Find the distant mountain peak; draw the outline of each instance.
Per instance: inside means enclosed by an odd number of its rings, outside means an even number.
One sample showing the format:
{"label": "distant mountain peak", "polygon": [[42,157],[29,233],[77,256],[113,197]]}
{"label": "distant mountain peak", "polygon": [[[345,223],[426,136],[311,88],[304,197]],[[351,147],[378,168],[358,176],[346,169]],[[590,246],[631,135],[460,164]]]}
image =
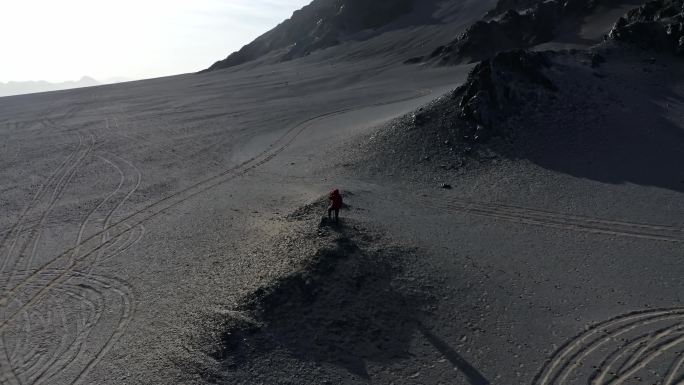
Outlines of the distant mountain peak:
{"label": "distant mountain peak", "polygon": [[6,83],[0,83],[0,97],[33,93],[55,91],[75,88],[95,86],[104,84],[89,76],[84,76],[76,81],[64,81],[66,82],[53,83],[42,80],[38,81],[10,81]]}

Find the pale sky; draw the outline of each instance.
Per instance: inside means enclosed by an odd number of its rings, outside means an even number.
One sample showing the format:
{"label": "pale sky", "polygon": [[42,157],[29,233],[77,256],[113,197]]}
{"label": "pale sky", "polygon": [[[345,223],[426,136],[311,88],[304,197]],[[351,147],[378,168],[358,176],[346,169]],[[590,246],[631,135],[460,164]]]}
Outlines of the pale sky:
{"label": "pale sky", "polygon": [[77,80],[83,76],[90,76],[99,80],[115,77],[138,79],[193,72],[206,68],[291,16],[293,11],[307,5],[312,0],[0,0],[0,81],[46,80],[53,82]]}

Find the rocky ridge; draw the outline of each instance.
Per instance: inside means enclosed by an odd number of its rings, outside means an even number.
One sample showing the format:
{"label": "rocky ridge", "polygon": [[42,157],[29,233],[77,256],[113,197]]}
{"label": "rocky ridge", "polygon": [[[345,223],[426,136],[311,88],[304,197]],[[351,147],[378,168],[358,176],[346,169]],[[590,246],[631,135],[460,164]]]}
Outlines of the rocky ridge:
{"label": "rocky ridge", "polygon": [[188,343],[206,359],[178,358],[189,375],[200,377],[204,382],[217,383],[230,380],[234,383],[276,383],[293,376],[307,383],[321,383],[321,378],[349,377],[347,381],[363,383],[368,376],[365,362],[382,362],[396,360],[406,356],[413,335],[433,302],[431,295],[401,278],[416,251],[392,243],[360,221],[343,218],[339,224],[320,222],[320,215],[327,205],[323,198],[292,213],[286,219],[298,230],[284,235],[278,247],[270,251],[299,263],[292,273],[277,279],[247,295],[234,307],[204,317],[203,324],[211,325],[200,338],[188,338]]}
{"label": "rocky ridge", "polygon": [[430,54],[422,57],[418,57],[407,60],[407,64],[425,62],[441,65],[472,63],[489,58],[501,51],[530,48],[553,40],[561,27],[579,23],[583,17],[589,15],[600,5],[609,5],[614,6],[621,2],[616,0],[564,0],[541,1],[517,0],[500,0],[496,7],[486,15],[489,17],[498,16],[491,20],[484,19],[477,22],[468,28],[451,43],[437,48]]}
{"label": "rocky ridge", "polygon": [[543,105],[557,97],[557,87],[548,75],[553,69],[552,58],[555,54],[516,50],[501,53],[476,65],[463,85],[415,111],[393,121],[359,144],[363,151],[370,159],[364,163],[375,169],[369,171],[386,173],[401,172],[397,169],[418,169],[425,165],[437,165],[444,170],[458,170],[473,159],[484,160],[498,157],[497,153],[510,152],[516,136],[515,126],[507,123],[534,105]]}
{"label": "rocky ridge", "polygon": [[631,11],[625,16],[619,19],[609,34],[610,38],[617,41],[635,44],[642,48],[663,50],[673,52],[679,55],[684,55],[684,0],[652,0]]}
{"label": "rocky ridge", "polygon": [[337,45],[346,37],[364,30],[377,28],[389,23],[412,10],[415,0],[378,0],[374,1],[356,0],[315,0],[310,4],[295,12],[292,17],[258,38],[238,51],[233,53],[223,60],[216,62],[206,70],[209,71],[236,66],[255,60],[267,54],[277,55],[278,60],[283,61],[305,56],[314,51]]}
{"label": "rocky ridge", "polygon": [[[526,144],[516,142],[523,132],[529,136],[534,127],[553,121],[554,114],[561,114],[559,109],[568,107],[575,110],[565,120],[573,116],[581,120],[576,110],[591,111],[600,114],[587,98],[597,98],[593,103],[601,103],[597,90],[591,91],[583,101],[567,89],[577,76],[588,76],[583,92],[595,86],[591,78],[598,80],[606,76],[600,70],[610,53],[631,55],[663,53],[684,54],[683,0],[652,0],[629,12],[617,22],[601,44],[587,50],[533,52],[519,49],[500,53],[488,52],[494,57],[484,59],[473,68],[464,85],[414,112],[401,118],[374,134],[366,151],[380,153],[393,161],[374,160],[377,170],[401,167],[418,167],[422,164],[437,165],[446,170],[458,169],[472,160],[479,161],[501,157],[525,157]],[[493,36],[489,33],[477,34],[476,30],[506,26],[513,31],[526,29],[520,25],[537,25],[532,22],[546,12],[555,15],[596,7],[596,2],[566,3],[552,1],[537,5],[532,14],[523,15],[509,9],[498,21],[478,23],[466,32],[453,49],[462,54],[467,52],[474,36]],[[433,55],[433,59],[445,64],[459,55],[450,56],[451,49],[443,48]],[[548,29],[534,27],[528,31],[551,33],[551,23]],[[592,126],[593,122],[573,122],[572,127]],[[510,6],[527,2],[502,2]],[[655,63],[657,59],[650,57],[644,63]],[[487,46],[489,42],[479,41],[477,46]],[[579,64],[571,73],[562,73]],[[579,107],[584,101],[590,105]],[[502,36],[508,32],[501,30]]]}

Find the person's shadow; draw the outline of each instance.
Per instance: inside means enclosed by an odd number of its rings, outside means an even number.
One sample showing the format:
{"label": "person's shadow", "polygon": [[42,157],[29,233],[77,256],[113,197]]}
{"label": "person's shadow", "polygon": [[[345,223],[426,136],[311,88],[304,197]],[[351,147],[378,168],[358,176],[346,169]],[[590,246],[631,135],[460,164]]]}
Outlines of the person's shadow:
{"label": "person's shadow", "polygon": [[[286,374],[293,370],[292,360],[299,363],[332,364],[365,381],[370,378],[367,368],[369,362],[387,366],[411,357],[412,340],[420,333],[466,377],[472,385],[485,385],[490,383],[479,372],[452,348],[418,320],[430,318],[428,308],[436,301],[431,295],[423,291],[416,281],[397,278],[402,274],[401,260],[412,251],[375,243],[373,237],[351,226],[326,227],[335,234],[334,246],[319,250],[312,265],[304,271],[279,280],[276,284],[258,291],[252,298],[237,309],[243,314],[247,314],[255,321],[236,320],[223,336],[223,347],[212,355],[231,370],[253,373],[278,371]],[[287,352],[287,359],[276,352]],[[268,362],[269,368],[262,368],[263,362]]]}
{"label": "person's shadow", "polygon": [[418,329],[427,340],[446,358],[451,362],[451,364],[463,374],[471,385],[489,385],[490,383],[479,371],[466,360],[455,350],[426,327],[422,323],[418,322]]}
{"label": "person's shadow", "polygon": [[[360,249],[356,243],[347,237],[340,236],[334,248],[320,251],[315,264],[307,274],[291,276],[279,282],[275,290],[266,293],[255,302],[247,306],[265,325],[258,334],[253,336],[260,347],[256,350],[286,349],[297,360],[322,363],[330,363],[343,368],[362,378],[368,378],[366,362],[390,362],[409,357],[409,346],[417,328],[412,316],[422,312],[421,308],[431,300],[396,286],[394,280],[400,269],[389,261],[399,256],[392,255],[393,250],[384,251],[385,255],[369,255]],[[333,231],[344,235],[347,231],[346,227],[335,225]]]}

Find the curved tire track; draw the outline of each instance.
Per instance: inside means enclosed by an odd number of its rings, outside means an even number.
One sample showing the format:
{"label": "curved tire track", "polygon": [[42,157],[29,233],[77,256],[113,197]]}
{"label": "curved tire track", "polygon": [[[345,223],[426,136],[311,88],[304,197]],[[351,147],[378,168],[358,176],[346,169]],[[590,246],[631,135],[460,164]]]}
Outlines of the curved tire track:
{"label": "curved tire track", "polygon": [[[593,385],[622,385],[631,380],[638,381],[639,373],[646,373],[648,369],[651,375],[666,366],[667,372],[662,374],[666,385],[674,385],[674,381],[683,376],[684,356],[673,351],[676,347],[684,348],[684,308],[672,308],[636,312],[622,315],[590,327],[583,333],[573,338],[557,351],[535,378],[534,385],[568,385],[578,383],[585,383]],[[644,374],[643,378],[650,378],[648,374]]]}
{"label": "curved tire track", "polygon": [[[71,384],[80,384],[124,333],[135,312],[135,301],[132,289],[125,282],[111,278],[105,284],[102,278],[89,273],[98,261],[112,258],[136,244],[144,234],[144,223],[162,213],[215,187],[239,177],[270,161],[287,148],[300,134],[318,121],[359,109],[396,103],[416,98],[414,97],[335,111],[307,119],[292,127],[261,153],[237,165],[150,204],[144,208],[114,222],[113,215],[136,190],[140,186],[141,174],[130,162],[121,159],[138,172],[137,183],[107,216],[102,229],[86,236],[86,227],[92,216],[121,189],[121,184],[94,209],[89,212],[79,229],[79,235],[75,245],[39,267],[25,272],[20,282],[4,293],[0,305],[4,310],[8,310],[7,302],[18,298],[27,299],[19,302],[18,308],[12,309],[0,321],[0,334],[5,332],[18,315],[28,312],[53,293],[66,293],[73,298],[87,298],[76,289],[80,286],[69,283],[75,278],[85,279],[92,288],[101,285],[103,293],[115,293],[119,299],[119,316],[106,341],[85,359],[84,348],[94,327],[98,324],[103,310],[92,301],[88,307],[98,309],[95,318],[88,316],[79,324],[74,337],[67,346],[60,345],[49,359],[38,357],[38,361],[28,368],[35,373],[28,378],[31,383],[52,382],[68,367],[80,368],[75,378],[69,380]],[[118,247],[112,246],[128,234],[128,238]],[[140,234],[136,239],[134,229],[139,229]],[[58,267],[59,262],[67,265]],[[417,96],[425,96],[424,92]]]}
{"label": "curved tire track", "polygon": [[[134,212],[114,223],[111,227],[116,237],[120,236],[130,231],[130,228],[121,228],[127,226],[136,227],[154,218],[160,214],[220,185],[235,179],[270,161],[287,148],[303,132],[319,121],[357,110],[393,104],[414,99],[428,95],[431,91],[420,91],[414,96],[369,105],[347,108],[322,114],[305,120],[287,130],[284,134],[260,153],[249,159],[216,175],[203,179],[203,180],[150,204],[143,208]],[[35,273],[29,276],[10,290],[6,292],[0,300],[0,306],[35,278],[42,270],[54,268],[55,264],[74,251],[75,247],[67,250],[38,268]],[[79,265],[88,257],[109,245],[112,240],[94,245],[90,245],[90,249],[78,258],[72,261],[64,270],[65,275]],[[30,299],[25,306],[31,306],[64,276],[58,276],[43,289]],[[86,246],[102,234],[102,230],[83,240],[77,247]],[[8,318],[0,323],[0,332],[16,317],[17,312],[11,314]]]}

